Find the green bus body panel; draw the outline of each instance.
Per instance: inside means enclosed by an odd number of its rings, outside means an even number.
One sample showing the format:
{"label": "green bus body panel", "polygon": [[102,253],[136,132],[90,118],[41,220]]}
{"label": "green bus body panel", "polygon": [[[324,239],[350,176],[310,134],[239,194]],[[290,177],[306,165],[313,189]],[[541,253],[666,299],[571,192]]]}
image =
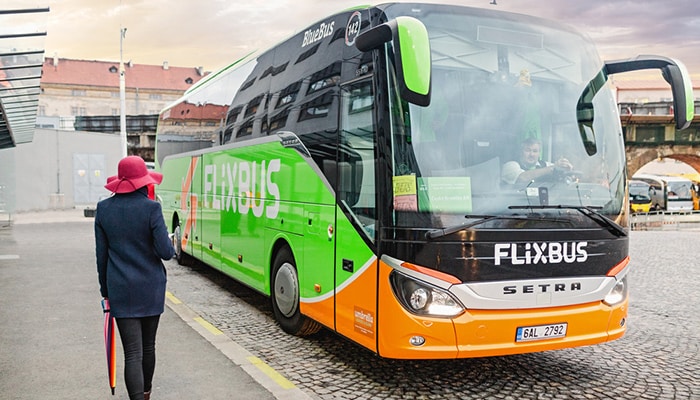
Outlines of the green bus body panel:
{"label": "green bus body panel", "polygon": [[[358,233],[357,230],[339,208],[337,212],[336,231],[336,251],[337,255],[336,264],[336,272],[337,288],[345,285],[351,281],[355,275],[375,254],[367,245]],[[354,270],[350,272],[343,270],[343,259],[353,261],[354,266]],[[367,293],[367,296],[374,296],[374,293]]]}
{"label": "green bus body panel", "polygon": [[[186,252],[257,290],[269,295],[269,271],[273,256],[271,251],[276,241],[283,240],[289,244],[295,257],[300,276],[302,299],[332,293],[335,286],[333,268],[336,229],[334,195],[308,162],[295,150],[282,147],[279,142],[269,142],[255,146],[239,147],[192,156],[199,158],[192,176],[192,185],[188,193],[200,193],[196,201],[196,220],[192,222]],[[167,158],[163,165],[164,180],[159,189],[166,221],[172,232],[172,215],[178,214],[183,232],[188,223],[189,208],[182,209],[182,195],[192,157]],[[342,218],[344,232],[348,241],[367,248],[346,219]],[[319,293],[315,291],[314,284],[318,284],[323,290]]]}

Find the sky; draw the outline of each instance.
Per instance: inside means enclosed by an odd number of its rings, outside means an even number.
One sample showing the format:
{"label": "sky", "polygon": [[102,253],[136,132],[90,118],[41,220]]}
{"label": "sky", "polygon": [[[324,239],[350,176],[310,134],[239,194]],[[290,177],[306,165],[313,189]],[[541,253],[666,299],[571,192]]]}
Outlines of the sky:
{"label": "sky", "polygon": [[[253,50],[267,48],[331,14],[355,5],[379,3],[360,0],[86,0],[2,0],[2,9],[50,7],[46,23],[45,56],[91,60],[119,61],[121,28],[127,28],[123,43],[123,60],[141,64],[161,64],[166,60],[171,66],[190,67],[202,66],[206,71],[213,71],[230,63]],[[451,3],[523,13],[564,22],[587,34],[594,40],[604,60],[622,59],[642,54],[662,55],[682,60],[694,79],[700,79],[700,0],[495,0],[495,6],[492,0],[444,0],[439,2]]]}

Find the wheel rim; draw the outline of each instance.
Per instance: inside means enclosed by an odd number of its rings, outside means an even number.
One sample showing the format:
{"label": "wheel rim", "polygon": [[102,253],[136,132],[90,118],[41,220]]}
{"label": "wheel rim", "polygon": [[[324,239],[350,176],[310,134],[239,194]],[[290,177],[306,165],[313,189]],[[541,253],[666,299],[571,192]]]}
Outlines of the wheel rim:
{"label": "wheel rim", "polygon": [[277,307],[284,317],[290,317],[295,313],[298,303],[299,294],[297,274],[294,266],[288,263],[283,263],[276,272],[274,286],[275,300]]}

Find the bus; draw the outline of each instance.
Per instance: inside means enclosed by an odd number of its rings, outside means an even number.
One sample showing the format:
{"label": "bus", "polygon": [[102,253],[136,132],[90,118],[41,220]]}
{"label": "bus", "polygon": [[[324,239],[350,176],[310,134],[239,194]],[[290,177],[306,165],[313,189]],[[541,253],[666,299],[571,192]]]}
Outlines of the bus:
{"label": "bus", "polygon": [[629,193],[630,213],[647,213],[651,210],[652,201],[650,194],[651,187],[647,182],[636,180],[630,180],[628,183],[629,189]]}
{"label": "bus", "polygon": [[[686,128],[693,116],[692,89],[684,65],[672,59],[652,55],[602,63],[590,39],[565,25],[529,16],[453,5],[390,3],[345,10],[317,21],[266,51],[254,52],[203,78],[160,114],[157,132],[156,164],[165,177],[156,191],[180,262],[198,260],[269,297],[276,321],[286,334],[311,335],[324,327],[383,357],[397,359],[443,359],[508,355],[596,344],[622,337],[628,324],[629,210],[623,136],[615,98],[606,83],[610,75],[640,69],[660,69],[672,87],[677,128]],[[520,142],[534,138],[541,147],[542,166],[549,174],[521,185],[501,182],[502,165],[518,156]],[[564,170],[553,163],[565,156],[574,167]]]}
{"label": "bus", "polygon": [[633,179],[645,182],[650,185],[649,192],[652,203],[651,209],[656,211],[689,212],[693,210],[693,195],[692,195],[694,184],[690,179],[678,176],[670,176],[650,174],[634,174]]}

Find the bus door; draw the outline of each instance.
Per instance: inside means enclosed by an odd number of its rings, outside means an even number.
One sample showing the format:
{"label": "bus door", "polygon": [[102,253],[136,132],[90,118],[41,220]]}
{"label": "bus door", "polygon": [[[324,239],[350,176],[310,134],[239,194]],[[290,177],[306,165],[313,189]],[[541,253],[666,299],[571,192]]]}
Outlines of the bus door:
{"label": "bus door", "polygon": [[217,269],[221,269],[221,218],[222,206],[225,202],[224,193],[221,193],[221,169],[220,165],[222,165],[220,153],[207,153],[202,156],[202,174],[200,191],[201,195],[198,219],[199,219],[199,243],[201,250],[201,260],[213,267]]}
{"label": "bus door", "polygon": [[373,103],[372,78],[344,86],[341,90],[341,105],[338,163],[337,200],[338,206],[336,228],[336,331],[376,352],[377,292],[377,261],[373,250],[375,238],[376,214],[375,197],[375,152],[376,144],[373,117]]}
{"label": "bus door", "polygon": [[665,186],[660,182],[653,180],[644,180],[650,184],[650,188],[649,193],[652,200],[652,204],[651,208],[656,211],[665,210],[667,205],[666,203]]}
{"label": "bus door", "polygon": [[201,208],[202,202],[200,196],[202,185],[202,156],[194,156],[182,159],[189,163],[186,174],[182,177],[181,190],[181,231],[183,250],[197,259],[201,259]]}

